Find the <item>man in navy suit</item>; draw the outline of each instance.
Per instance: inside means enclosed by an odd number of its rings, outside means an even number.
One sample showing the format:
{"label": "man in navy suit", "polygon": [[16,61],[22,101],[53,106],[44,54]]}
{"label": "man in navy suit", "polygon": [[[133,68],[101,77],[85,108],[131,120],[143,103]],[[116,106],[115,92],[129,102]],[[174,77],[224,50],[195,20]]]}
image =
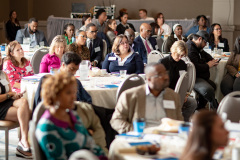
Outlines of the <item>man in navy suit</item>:
{"label": "man in navy suit", "polygon": [[90,59],[92,66],[96,67],[101,67],[100,64],[102,59],[103,49],[103,42],[101,38],[97,37],[97,33],[98,31],[96,26],[92,23],[91,23],[86,26],[87,41],[86,44],[89,49],[90,53]]}
{"label": "man in navy suit", "polygon": [[137,44],[139,43],[134,41],[135,37],[135,35],[134,31],[130,28],[128,29],[126,29],[124,33],[124,35],[126,35],[128,39],[129,43],[130,46],[132,51],[139,54],[141,51],[141,46]]}
{"label": "man in navy suit", "polygon": [[157,43],[155,38],[151,37],[151,35],[152,29],[150,25],[146,23],[142,23],[140,27],[140,35],[133,41],[138,42],[135,44],[140,45],[141,49],[140,53],[139,53],[145,65],[146,63],[147,65],[147,55],[153,50],[158,50],[158,48]]}

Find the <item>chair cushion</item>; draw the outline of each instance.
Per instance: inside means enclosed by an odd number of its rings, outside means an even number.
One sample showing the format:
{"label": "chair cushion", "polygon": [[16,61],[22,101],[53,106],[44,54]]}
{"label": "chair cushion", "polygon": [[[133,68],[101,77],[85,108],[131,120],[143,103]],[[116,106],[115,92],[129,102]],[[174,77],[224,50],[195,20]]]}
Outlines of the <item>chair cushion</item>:
{"label": "chair cushion", "polygon": [[19,126],[19,123],[17,122],[10,121],[4,120],[0,120],[0,128],[3,127],[11,128],[15,128]]}

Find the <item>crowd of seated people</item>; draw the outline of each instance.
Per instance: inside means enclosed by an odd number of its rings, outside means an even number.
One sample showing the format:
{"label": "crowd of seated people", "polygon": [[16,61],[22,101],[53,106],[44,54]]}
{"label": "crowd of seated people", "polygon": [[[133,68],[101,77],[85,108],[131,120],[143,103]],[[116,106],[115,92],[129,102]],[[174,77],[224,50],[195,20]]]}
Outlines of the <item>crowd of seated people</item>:
{"label": "crowd of seated people", "polygon": [[[203,14],[197,17],[197,26],[193,26],[184,36],[182,24],[174,24],[172,28],[166,23],[163,13],[159,12],[154,18],[148,17],[146,9],[139,9],[140,20],[147,20],[139,26],[139,34],[137,34],[134,25],[128,22],[128,10],[124,8],[119,11],[119,23],[114,19],[107,20],[107,11],[99,8],[94,19],[88,15],[82,17],[82,27],[78,29],[71,23],[64,24],[64,34],[55,36],[51,43],[49,51],[41,60],[39,73],[48,73],[54,69],[57,73],[53,75],[46,75],[40,80],[34,100],[32,115],[37,105],[42,101],[46,110],[38,123],[36,133],[38,142],[47,159],[68,159],[76,150],[87,149],[100,159],[107,159],[108,150],[106,142],[106,130],[102,125],[102,121],[96,113],[91,97],[79,81],[74,76],[82,60],[90,61],[91,66],[105,69],[108,73],[126,70],[128,74],[146,74],[146,84],[123,91],[117,102],[109,126],[120,134],[133,131],[133,121],[139,118],[145,118],[146,127],[158,126],[163,118],[169,118],[183,121],[192,121],[193,127],[183,154],[180,159],[211,159],[215,150],[221,146],[225,146],[229,133],[221,127],[223,123],[216,113],[218,102],[215,97],[216,84],[210,78],[210,68],[217,66],[219,62],[202,49],[209,43],[211,49],[221,49],[225,52],[229,52],[228,40],[222,37],[222,29],[220,24],[216,23],[212,24],[210,29],[206,24],[207,18]],[[16,154],[29,159],[32,155],[28,139],[28,123],[31,113],[26,99],[22,98],[21,87],[21,78],[35,74],[30,63],[25,57],[21,45],[26,37],[30,37],[30,46],[33,47],[42,44],[49,46],[43,32],[38,30],[38,19],[30,18],[26,28],[20,30],[20,25],[16,15],[16,11],[12,11],[9,16],[8,29],[8,38],[10,42],[7,48],[6,57],[3,62],[3,68],[0,74],[0,85],[1,89],[0,100],[0,111],[0,120],[19,121],[22,136],[19,141]],[[240,69],[239,65],[240,39],[238,36],[235,43],[234,50],[229,59],[226,66],[227,72],[221,83],[221,90],[224,96],[234,91],[240,91],[239,82]],[[180,96],[174,90],[182,72],[187,70],[187,64],[181,59],[187,56],[196,68],[196,81],[193,89],[197,94],[196,99],[190,96],[187,92],[182,106]],[[148,54],[155,50],[161,51],[162,41],[166,42],[165,52],[169,53],[157,63],[148,64]],[[202,145],[199,141],[205,141],[206,137],[210,137],[212,146]],[[206,107],[208,101],[213,112],[200,111]],[[220,128],[224,139],[220,141],[213,136],[219,137],[218,132]],[[207,148],[207,152],[198,152],[198,148]],[[107,47],[102,40],[107,37]],[[170,108],[165,101],[172,101]],[[62,133],[69,135],[72,139],[66,138]],[[193,145],[197,148],[188,152]],[[103,53],[106,46],[108,54]],[[199,127],[203,128],[200,135]]]}

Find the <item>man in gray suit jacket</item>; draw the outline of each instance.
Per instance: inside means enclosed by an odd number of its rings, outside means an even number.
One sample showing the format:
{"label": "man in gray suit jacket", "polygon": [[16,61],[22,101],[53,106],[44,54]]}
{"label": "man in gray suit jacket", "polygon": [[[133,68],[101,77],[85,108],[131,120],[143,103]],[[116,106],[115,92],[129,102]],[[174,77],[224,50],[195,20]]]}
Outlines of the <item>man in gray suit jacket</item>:
{"label": "man in gray suit jacket", "polygon": [[172,90],[173,89],[168,88],[169,82],[169,78],[168,73],[165,68],[162,64],[150,64],[145,67],[145,75],[146,73],[147,84],[141,85],[142,86],[132,88],[127,90],[122,93],[118,101],[116,106],[115,111],[110,122],[113,129],[120,133],[128,132],[133,130],[133,121],[139,118],[144,118],[146,123],[146,127],[157,126],[161,124],[161,119],[166,117],[177,120],[183,120],[181,109],[182,107],[180,103],[180,99],[179,95]]}
{"label": "man in gray suit jacket", "polygon": [[35,47],[36,45],[40,45],[40,43],[44,44],[44,46],[48,46],[48,44],[45,37],[43,32],[38,30],[37,31],[38,25],[38,20],[35,18],[30,18],[29,21],[28,26],[25,28],[17,31],[16,37],[15,39],[21,44],[23,44],[23,38],[30,38],[30,45],[31,47]]}

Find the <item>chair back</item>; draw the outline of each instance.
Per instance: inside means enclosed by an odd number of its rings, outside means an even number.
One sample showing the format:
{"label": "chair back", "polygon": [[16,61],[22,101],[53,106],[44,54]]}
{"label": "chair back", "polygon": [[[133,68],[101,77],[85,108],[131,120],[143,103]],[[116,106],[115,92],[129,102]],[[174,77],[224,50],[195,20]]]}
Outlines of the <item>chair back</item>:
{"label": "chair back", "polygon": [[187,66],[188,80],[188,87],[187,92],[191,93],[195,84],[196,78],[196,70],[194,64],[192,62],[188,61],[187,63],[186,61]]}
{"label": "chair back", "polygon": [[124,91],[131,88],[139,86],[145,84],[145,80],[141,77],[136,74],[133,74],[131,75],[122,82],[118,88],[116,96],[117,101],[118,99],[123,91]]}
{"label": "chair back", "polygon": [[158,47],[160,51],[161,53],[162,51],[162,47],[164,40],[160,37],[158,36],[156,39]]}
{"label": "chair back", "polygon": [[221,116],[224,113],[228,114],[227,115],[227,119],[231,121],[232,122],[234,122],[239,123],[240,119],[239,112],[240,114],[240,91],[236,91],[231,93],[230,93],[223,98],[218,107],[217,114],[218,112]]}
{"label": "chair back", "polygon": [[162,53],[168,53],[166,52],[167,46],[167,40],[164,40],[162,44],[162,48],[161,49]]}
{"label": "chair back", "polygon": [[156,50],[151,51],[148,55],[148,64],[153,63],[157,63],[160,59],[164,58],[164,55],[160,52]]}
{"label": "chair back", "polygon": [[107,42],[103,39],[102,38],[103,44],[103,52],[102,59],[104,62],[105,59],[106,54],[107,56],[107,49],[108,51]]}
{"label": "chair back", "polygon": [[73,152],[69,158],[69,160],[99,160],[98,157],[96,157],[91,151],[84,149],[83,149]]}
{"label": "chair back", "polygon": [[183,57],[181,58],[185,63],[190,62],[191,62],[191,61],[188,56]]}
{"label": "chair back", "polygon": [[185,72],[181,74],[179,78],[175,87],[175,92],[179,94],[180,95],[181,103],[181,107],[183,104],[186,96],[188,85],[188,76],[187,72]]}
{"label": "chair back", "polygon": [[41,48],[37,50],[36,50],[31,59],[31,64],[33,68],[34,74],[38,74],[39,72],[40,64],[43,57],[45,55],[48,53],[49,53],[49,49],[47,48]]}
{"label": "chair back", "polygon": [[35,109],[33,115],[33,117],[29,124],[29,129],[30,127],[29,131],[32,144],[34,154],[33,152],[33,155],[35,160],[41,160],[46,159],[45,155],[41,148],[40,147],[40,146],[36,138],[36,137],[35,133],[38,122],[40,119],[42,115],[45,111],[46,110],[44,106],[43,107],[43,102],[40,102]]}

